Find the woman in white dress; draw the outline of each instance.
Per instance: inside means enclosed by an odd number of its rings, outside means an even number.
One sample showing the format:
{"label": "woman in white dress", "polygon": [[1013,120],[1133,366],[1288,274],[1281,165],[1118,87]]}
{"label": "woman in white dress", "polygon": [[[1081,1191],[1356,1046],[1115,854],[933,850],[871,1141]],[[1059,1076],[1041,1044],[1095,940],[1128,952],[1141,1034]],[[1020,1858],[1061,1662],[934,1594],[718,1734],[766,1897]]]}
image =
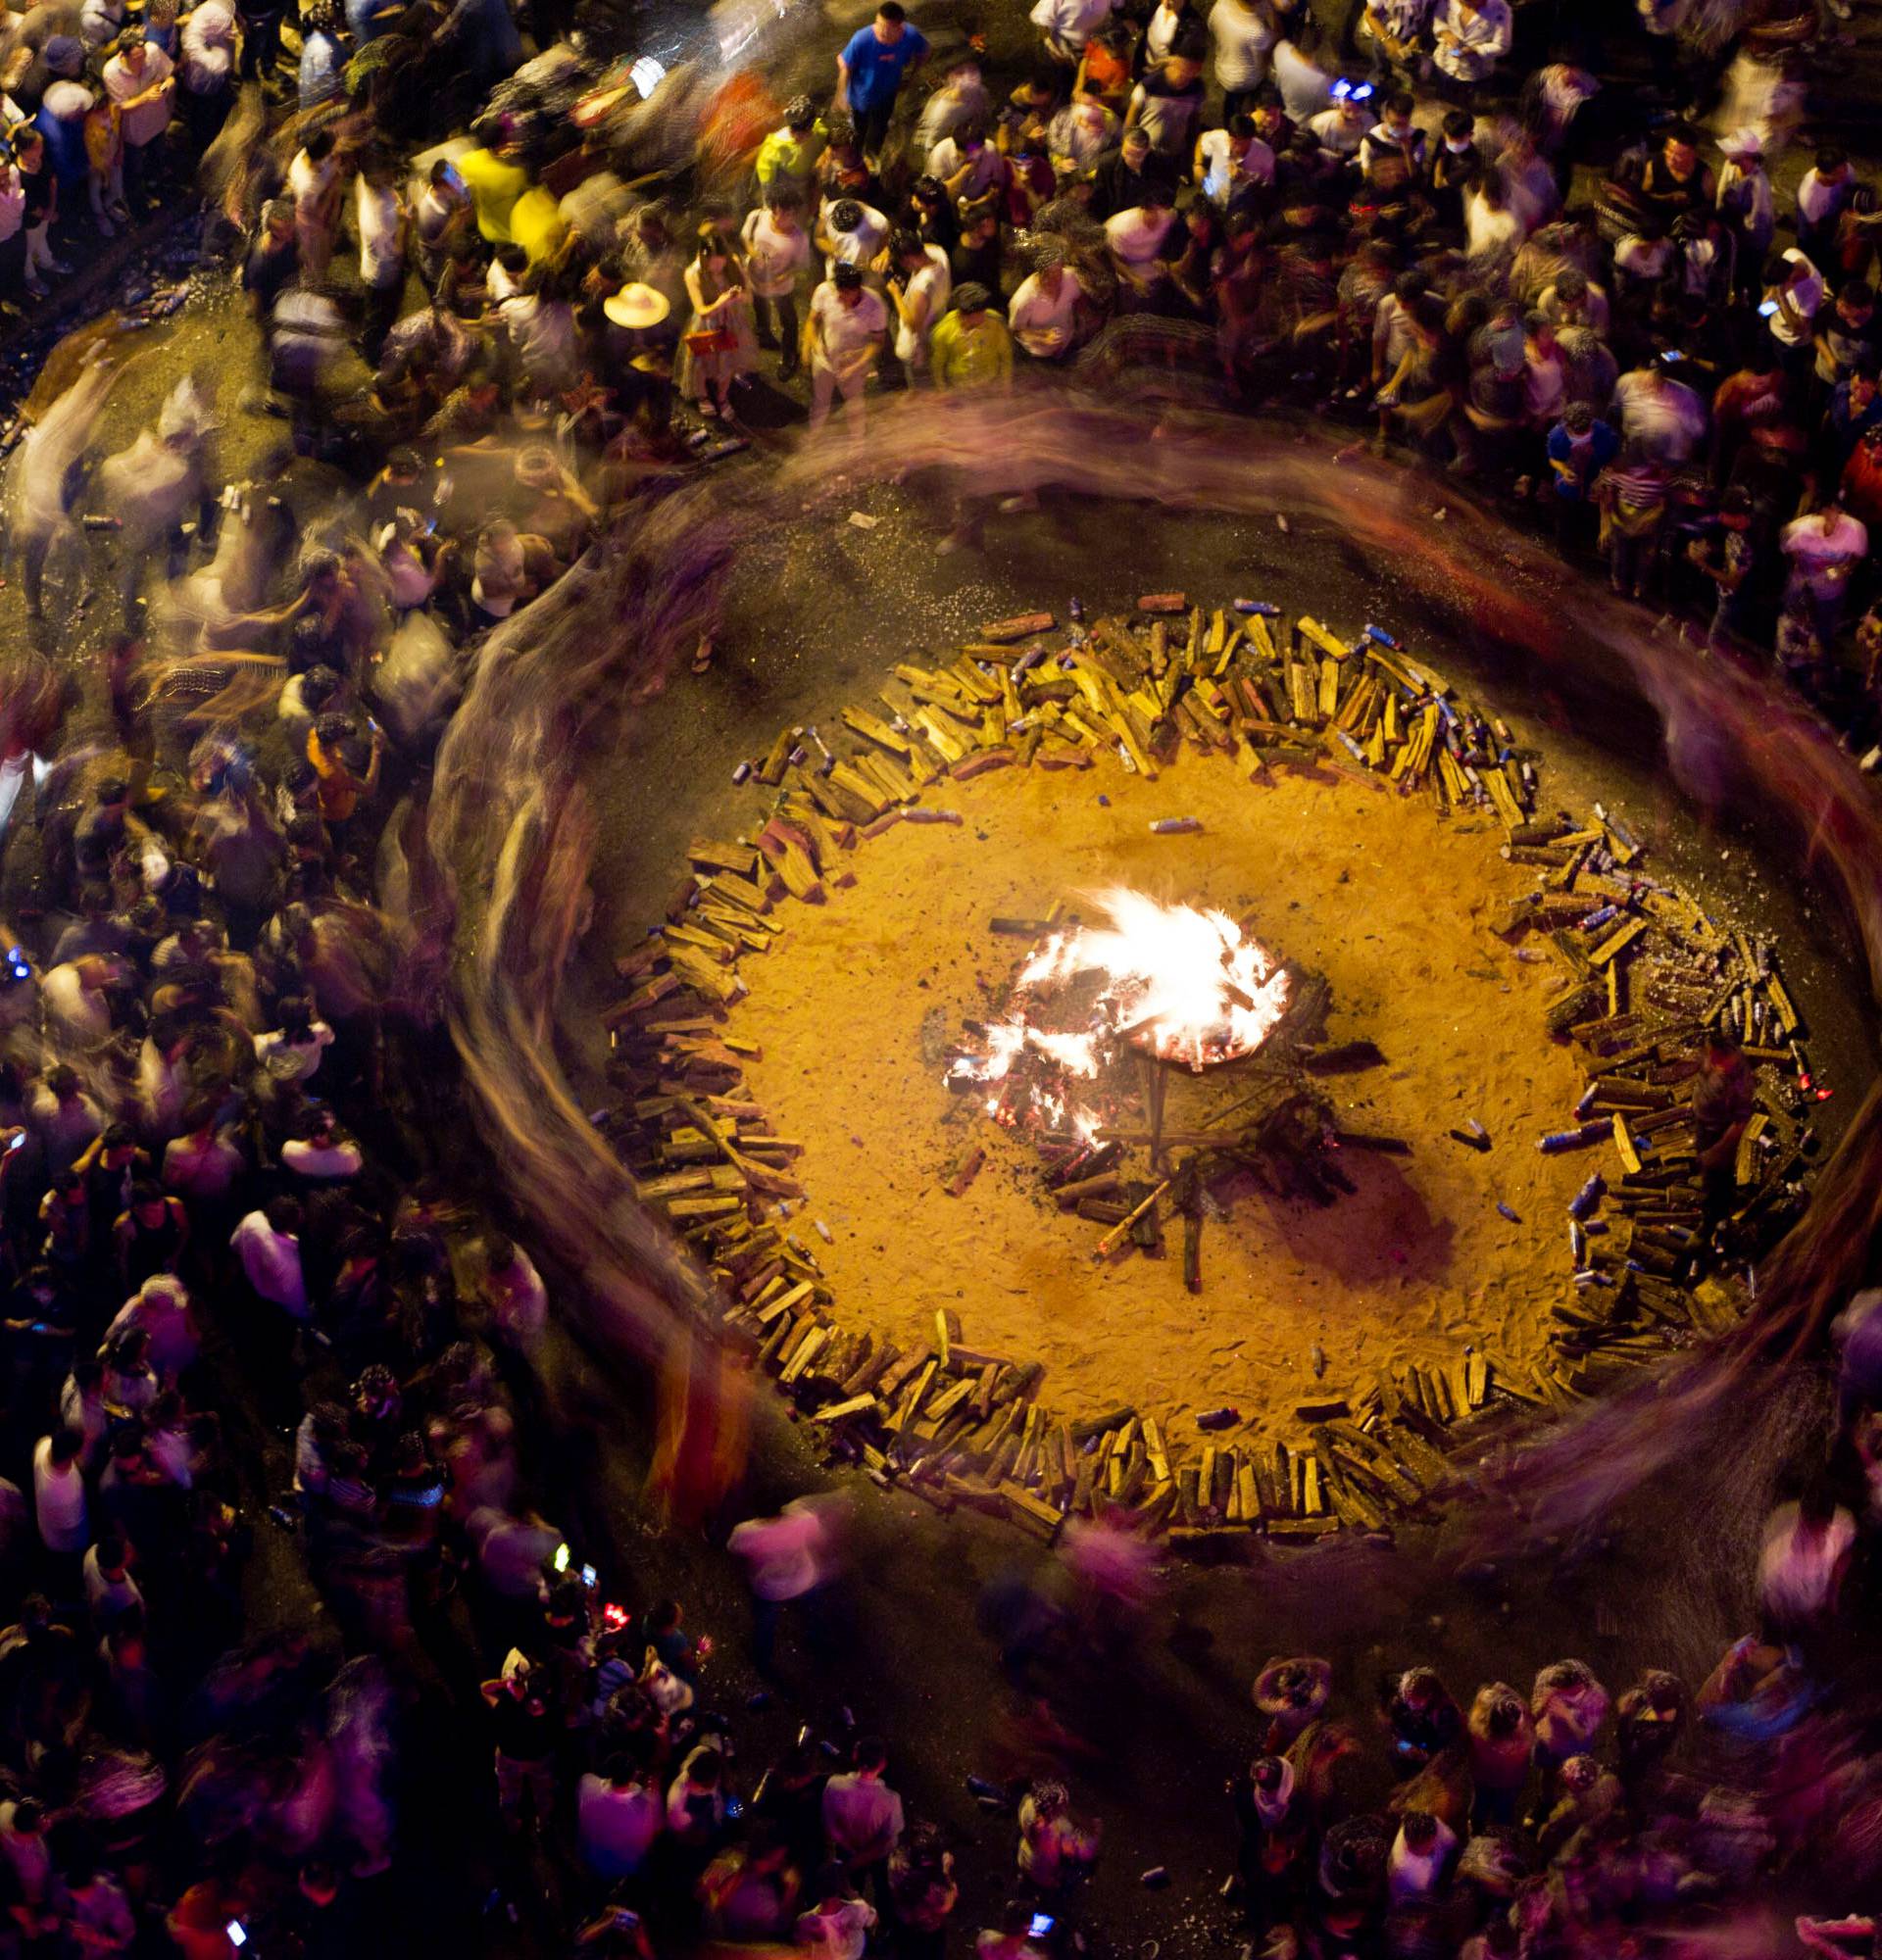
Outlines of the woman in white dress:
{"label": "woman in white dress", "polygon": [[737,381],[757,368],[758,353],[750,294],[743,269],[719,229],[709,221],[700,225],[697,252],[682,275],[693,313],[682,335],[678,382],[684,398],[697,402],[706,416],[730,416],[730,391]]}

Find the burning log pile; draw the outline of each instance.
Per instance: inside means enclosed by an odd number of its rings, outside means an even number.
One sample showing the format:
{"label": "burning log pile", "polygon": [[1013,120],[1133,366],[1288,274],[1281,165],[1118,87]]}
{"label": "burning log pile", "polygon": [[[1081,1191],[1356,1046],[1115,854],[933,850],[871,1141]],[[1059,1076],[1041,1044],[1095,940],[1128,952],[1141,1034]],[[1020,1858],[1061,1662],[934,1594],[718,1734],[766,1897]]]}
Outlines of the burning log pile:
{"label": "burning log pile", "polygon": [[[1709,1026],[1739,1033],[1757,1069],[1758,1109],[1739,1148],[1733,1228],[1745,1243],[1768,1242],[1796,1204],[1812,1144],[1804,1032],[1770,950],[1712,922],[1689,897],[1641,870],[1642,847],[1598,806],[1590,822],[1538,808],[1538,757],[1376,625],[1346,641],[1310,616],[1282,628],[1277,608],[1251,600],[1210,612],[1168,593],[1139,600],[1135,618],[1034,613],[993,623],[945,665],[899,664],[876,709],[846,709],[844,754],[812,727],[789,728],[734,777],[767,793],[757,823],[735,841],[698,840],[664,920],[619,967],[624,995],[608,1012],[616,1103],[598,1120],[653,1204],[714,1275],[725,1323],[839,1456],[943,1509],[969,1504],[1050,1539],[1066,1517],[1121,1505],[1180,1545],[1311,1541],[1342,1527],[1376,1532],[1422,1510],[1450,1480],[1450,1430],[1480,1413],[1558,1405],[1598,1389],[1604,1371],[1730,1325],[1742,1305],[1728,1283],[1701,1276],[1701,1195],[1686,1087]],[[1199,1440],[1181,1444],[1170,1413],[1130,1408],[1076,1419],[1051,1410],[1039,1362],[970,1348],[954,1314],[938,1313],[931,1340],[910,1348],[845,1324],[817,1251],[832,1238],[792,1170],[803,1143],[774,1133],[744,1080],[759,1052],[730,1026],[750,963],[787,932],[787,910],[855,884],[856,851],[899,822],[962,824],[936,795],[998,767],[1088,770],[1103,755],[1151,781],[1185,749],[1226,760],[1257,784],[1274,767],[1320,768],[1503,824],[1506,859],[1535,869],[1536,883],[1501,923],[1518,957],[1561,964],[1546,1026],[1585,1057],[1588,1088],[1569,1128],[1540,1148],[1608,1152],[1562,1222],[1571,1271],[1545,1366],[1521,1371],[1475,1348],[1301,1405],[1286,1437],[1243,1436],[1233,1408],[1188,1418]],[[1164,1119],[1167,1064],[1147,1060],[1143,1116],[1132,1126],[1115,1107],[1081,1125],[1049,1111],[1039,1132],[1053,1202],[1105,1227],[1100,1256],[1164,1250],[1164,1226],[1181,1220],[1186,1278],[1197,1287],[1208,1179],[1225,1158],[1321,1200],[1338,1181],[1330,1114],[1309,1075],[1378,1058],[1321,1048],[1324,988],[1265,962],[1290,985],[1283,1009],[1238,1065],[1237,1100],[1193,1130]],[[1050,946],[1059,921],[994,919],[994,932]],[[949,1172],[947,1189],[965,1193],[986,1154],[971,1145]],[[1404,1152],[1409,1144],[1332,1130],[1334,1144]],[[1124,1152],[1147,1147],[1151,1174],[1131,1177]],[[1489,1152],[1492,1135],[1476,1123],[1457,1141]]]}
{"label": "burning log pile", "polygon": [[[1210,1179],[1240,1167],[1279,1196],[1324,1203],[1351,1184],[1331,1156],[1337,1137],[1331,1106],[1310,1082],[1301,1058],[1324,1034],[1325,982],[1279,965],[1225,913],[1161,904],[1124,887],[1092,897],[1109,925],[995,919],[994,930],[1034,939],[990,1020],[968,1023],[969,1047],[957,1051],[945,1077],[951,1090],[981,1099],[988,1118],[1029,1135],[1047,1167],[1045,1187],[1064,1208],[1111,1227],[1096,1244],[1097,1256],[1164,1250],[1164,1216],[1182,1215],[1186,1281],[1193,1292],[1201,1289],[1200,1242]],[[1166,1122],[1168,1088],[1204,1076],[1234,1099],[1180,1129]],[[1132,1146],[1148,1150],[1148,1178],[1133,1177],[1124,1152]],[[1128,1111],[1141,1108],[1141,1129],[1121,1123]],[[1171,1150],[1188,1152],[1171,1169],[1165,1161]]]}

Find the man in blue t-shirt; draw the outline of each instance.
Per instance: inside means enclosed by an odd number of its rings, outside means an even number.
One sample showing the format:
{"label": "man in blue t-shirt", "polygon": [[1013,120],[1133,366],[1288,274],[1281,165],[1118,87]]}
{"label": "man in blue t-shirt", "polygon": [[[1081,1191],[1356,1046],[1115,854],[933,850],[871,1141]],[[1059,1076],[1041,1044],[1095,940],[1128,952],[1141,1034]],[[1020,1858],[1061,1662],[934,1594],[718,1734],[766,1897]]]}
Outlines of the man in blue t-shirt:
{"label": "man in blue t-shirt", "polygon": [[901,0],[883,0],[870,25],[859,29],[838,56],[838,96],[848,103],[866,158],[872,169],[885,137],[901,83],[919,67],[929,48],[924,36],[908,24]]}

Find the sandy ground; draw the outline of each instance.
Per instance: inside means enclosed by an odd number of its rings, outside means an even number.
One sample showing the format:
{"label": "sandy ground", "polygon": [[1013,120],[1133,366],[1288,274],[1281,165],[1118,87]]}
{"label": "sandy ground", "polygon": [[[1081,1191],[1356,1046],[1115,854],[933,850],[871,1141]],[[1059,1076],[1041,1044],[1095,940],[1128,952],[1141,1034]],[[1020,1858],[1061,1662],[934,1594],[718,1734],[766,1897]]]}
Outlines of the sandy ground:
{"label": "sandy ground", "polygon": [[[1302,1396],[1354,1392],[1408,1361],[1449,1361],[1470,1341],[1521,1369],[1542,1352],[1544,1320],[1567,1283],[1564,1206],[1589,1166],[1536,1152],[1536,1136],[1563,1124],[1582,1085],[1574,1060],[1544,1034],[1539,1004],[1547,968],[1522,962],[1485,928],[1492,911],[1526,879],[1496,856],[1501,833],[1344,774],[1283,770],[1253,788],[1226,762],[1188,754],[1152,784],[1108,766],[1081,775],[1009,770],[959,787],[950,799],[966,825],[898,825],[855,852],[856,885],[818,909],[789,905],[787,937],[743,969],[752,994],[732,1013],[731,1032],[763,1045],[749,1081],[781,1134],[804,1142],[799,1174],[835,1243],[820,1251],[840,1313],[907,1345],[930,1338],[936,1308],[958,1310],[969,1347],[1049,1365],[1044,1399],[1072,1415],[1122,1405],[1193,1414],[1223,1403],[1284,1435]],[[1043,1199],[1035,1151],[944,1085],[940,1052],[1006,980],[1023,944],[987,931],[991,915],[1044,916],[1054,903],[1115,882],[1230,911],[1280,956],[1324,973],[1332,987],[1331,1040],[1372,1040],[1387,1059],[1367,1072],[1324,1078],[1343,1126],[1411,1141],[1411,1157],[1345,1152],[1357,1191],[1326,1208],[1274,1199],[1240,1177],[1215,1188],[1230,1216],[1205,1226],[1203,1293],[1185,1292],[1177,1236],[1167,1257],[1094,1258],[1101,1229]],[[1214,1082],[1179,1079],[1169,1093],[1168,1127],[1221,1095]],[[986,1146],[988,1163],[962,1198],[942,1188],[966,1149]],[[1202,818],[1203,834],[1152,836],[1150,819],[1178,812]],[[1445,1136],[1475,1114],[1496,1144],[1482,1154]]]}

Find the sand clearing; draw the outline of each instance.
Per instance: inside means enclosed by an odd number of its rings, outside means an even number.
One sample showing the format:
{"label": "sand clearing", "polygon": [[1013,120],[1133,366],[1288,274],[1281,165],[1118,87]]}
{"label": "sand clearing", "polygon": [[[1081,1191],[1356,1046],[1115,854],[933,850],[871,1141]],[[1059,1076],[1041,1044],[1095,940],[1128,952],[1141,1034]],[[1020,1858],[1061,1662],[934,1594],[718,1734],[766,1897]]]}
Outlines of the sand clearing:
{"label": "sand clearing", "polygon": [[[1486,924],[1533,876],[1499,859],[1500,830],[1487,818],[1451,818],[1350,774],[1282,772],[1253,788],[1225,761],[1186,754],[1150,784],[1108,764],[1083,773],[1005,770],[924,800],[963,812],[965,827],[902,824],[854,852],[855,884],[817,909],[791,906],[782,942],[743,967],[753,994],[732,1012],[731,1032],[763,1046],[747,1079],[779,1133],[805,1142],[797,1172],[834,1244],[817,1247],[842,1320],[913,1345],[930,1340],[936,1308],[957,1309],[969,1347],[1048,1366],[1041,1398],[1068,1416],[1125,1405],[1175,1414],[1174,1435],[1189,1438],[1194,1413],[1225,1402],[1285,1437],[1300,1398],[1361,1389],[1405,1360],[1452,1360],[1466,1342],[1519,1369],[1542,1355],[1548,1311],[1569,1292],[1566,1202],[1594,1163],[1538,1153],[1537,1136],[1565,1126],[1583,1081],[1574,1059],[1544,1033],[1540,1004],[1554,966],[1521,962]],[[1371,1039],[1386,1054],[1382,1067],[1322,1080],[1345,1126],[1410,1140],[1410,1158],[1344,1152],[1357,1192],[1324,1209],[1275,1200],[1244,1181],[1224,1190],[1230,1218],[1204,1227],[1202,1294],[1184,1290],[1179,1227],[1166,1256],[1098,1263],[1092,1252],[1103,1227],[1054,1209],[1033,1149],[945,1087],[940,1052],[1010,975],[1024,944],[988,933],[991,915],[1044,916],[1055,902],[1114,882],[1231,912],[1280,956],[1323,972],[1332,987],[1329,1040]],[[968,1143],[987,1146],[987,1165],[960,1199],[940,1187]],[[1482,1154],[1445,1135],[1474,1114],[1495,1140]],[[1201,818],[1202,834],[1152,836],[1149,821],[1176,813]],[[1180,1122],[1182,1084],[1174,1087],[1168,1121]]]}

